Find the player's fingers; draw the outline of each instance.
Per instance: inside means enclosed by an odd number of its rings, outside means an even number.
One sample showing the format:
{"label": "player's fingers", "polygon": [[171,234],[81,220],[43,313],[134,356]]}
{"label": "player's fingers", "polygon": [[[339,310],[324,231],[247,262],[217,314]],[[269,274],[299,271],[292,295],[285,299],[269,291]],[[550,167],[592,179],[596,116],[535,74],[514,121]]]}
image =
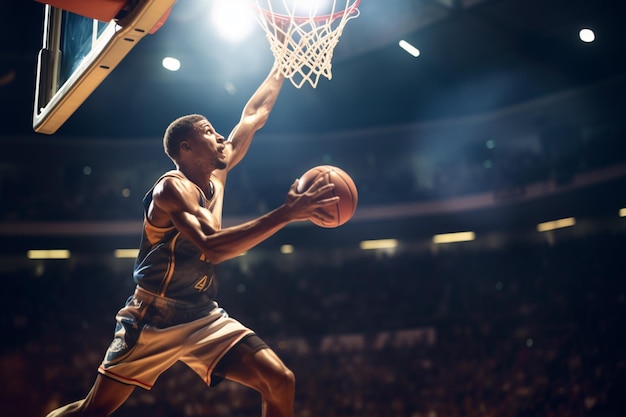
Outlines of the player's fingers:
{"label": "player's fingers", "polygon": [[318,200],[315,202],[316,206],[322,207],[325,206],[338,203],[340,198],[339,196],[334,196],[327,198]]}
{"label": "player's fingers", "polygon": [[310,192],[319,191],[323,189],[324,190],[328,190],[333,188],[334,184],[331,183],[327,184],[325,179],[323,176],[319,176],[308,188],[307,191]]}
{"label": "player's fingers", "polygon": [[325,183],[322,177],[321,181],[316,181],[313,185],[314,189],[311,189],[311,191],[318,195],[324,194],[331,191],[331,190],[335,188],[335,184],[331,183],[325,184]]}
{"label": "player's fingers", "polygon": [[313,212],[312,218],[314,218],[323,222],[332,222],[333,220],[333,216],[326,212],[322,210],[317,210]]}

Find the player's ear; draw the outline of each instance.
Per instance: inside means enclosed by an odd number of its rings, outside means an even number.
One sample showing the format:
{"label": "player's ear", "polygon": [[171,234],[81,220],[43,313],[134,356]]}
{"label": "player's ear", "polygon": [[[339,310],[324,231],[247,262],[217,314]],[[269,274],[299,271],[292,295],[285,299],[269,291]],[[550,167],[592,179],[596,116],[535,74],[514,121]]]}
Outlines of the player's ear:
{"label": "player's ear", "polygon": [[191,144],[187,141],[181,141],[179,147],[180,151],[183,152],[191,151]]}

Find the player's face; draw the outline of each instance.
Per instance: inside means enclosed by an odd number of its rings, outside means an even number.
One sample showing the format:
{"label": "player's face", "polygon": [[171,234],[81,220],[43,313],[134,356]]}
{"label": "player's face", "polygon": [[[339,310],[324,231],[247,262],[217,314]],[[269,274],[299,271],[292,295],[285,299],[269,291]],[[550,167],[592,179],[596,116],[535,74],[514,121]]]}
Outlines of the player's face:
{"label": "player's face", "polygon": [[227,165],[227,158],[225,152],[224,137],[215,131],[214,127],[206,120],[198,122],[200,129],[200,135],[198,135],[198,151],[201,153],[197,156],[213,161],[217,169],[224,169]]}

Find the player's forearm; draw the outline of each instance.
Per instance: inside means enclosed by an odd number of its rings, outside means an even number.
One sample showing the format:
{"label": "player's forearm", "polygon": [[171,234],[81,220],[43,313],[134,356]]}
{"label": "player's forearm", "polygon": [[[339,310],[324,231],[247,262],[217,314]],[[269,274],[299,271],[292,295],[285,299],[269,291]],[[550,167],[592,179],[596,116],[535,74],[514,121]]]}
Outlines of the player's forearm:
{"label": "player's forearm", "polygon": [[243,112],[242,119],[253,119],[248,121],[253,123],[255,130],[259,129],[265,124],[278,96],[285,79],[275,63],[267,77],[251,97],[244,108]]}
{"label": "player's forearm", "polygon": [[235,127],[229,136],[228,140],[232,146],[232,151],[229,163],[229,170],[239,163],[246,153],[250,145],[256,131],[263,127],[267,121],[270,113],[276,101],[283,84],[284,78],[275,64],[265,80],[252,96],[244,108],[240,121]]}
{"label": "player's forearm", "polygon": [[254,247],[277,232],[293,220],[288,216],[284,205],[262,216],[239,225],[220,230],[206,237],[204,243],[204,253],[208,260],[216,264],[235,257]]}

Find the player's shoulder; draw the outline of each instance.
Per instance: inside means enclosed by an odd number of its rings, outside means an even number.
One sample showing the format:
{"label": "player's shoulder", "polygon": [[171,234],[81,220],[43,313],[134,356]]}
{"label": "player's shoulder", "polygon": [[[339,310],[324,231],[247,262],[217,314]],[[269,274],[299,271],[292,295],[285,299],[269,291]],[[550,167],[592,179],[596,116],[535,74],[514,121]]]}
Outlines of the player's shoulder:
{"label": "player's shoulder", "polygon": [[168,180],[176,179],[184,181],[189,181],[187,178],[181,171],[177,170],[171,170],[162,174],[157,181],[157,183]]}
{"label": "player's shoulder", "polygon": [[196,187],[181,171],[173,170],[162,175],[156,182],[154,188],[154,194],[155,198],[172,197],[180,196],[196,189]]}

